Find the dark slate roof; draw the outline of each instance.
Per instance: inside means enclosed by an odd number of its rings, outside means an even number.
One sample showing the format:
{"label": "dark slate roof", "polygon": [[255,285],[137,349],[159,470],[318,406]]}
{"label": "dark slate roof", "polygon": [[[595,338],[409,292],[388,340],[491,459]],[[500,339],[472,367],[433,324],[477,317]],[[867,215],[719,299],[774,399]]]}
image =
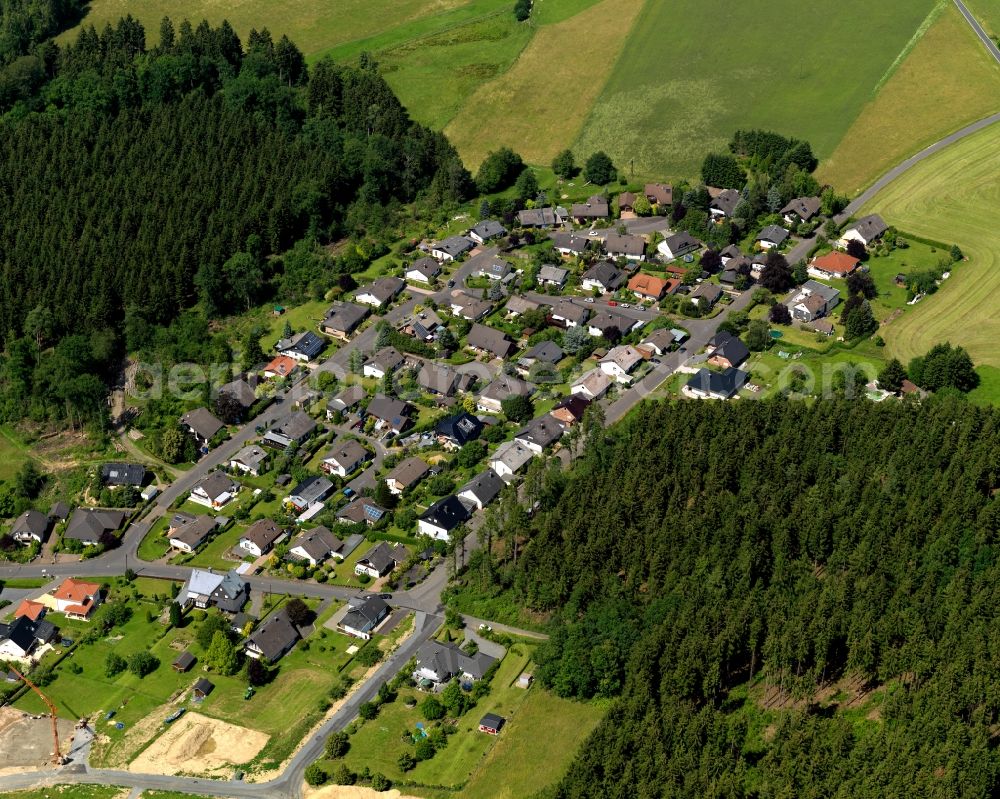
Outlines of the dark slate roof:
{"label": "dark slate roof", "polygon": [[788,231],[777,225],[768,225],[759,232],[756,241],[769,241],[779,245],[785,241],[788,237]]}
{"label": "dark slate roof", "polygon": [[543,448],[552,444],[562,436],[564,428],[561,422],[550,414],[546,414],[531,421],[516,434],[515,438],[529,443],[533,443]]}
{"label": "dark slate roof", "polygon": [[625,255],[640,256],[644,254],[646,242],[642,237],[633,235],[621,235],[616,232],[612,232],[607,235],[605,242],[605,250],[610,254],[616,254],[620,253]]}
{"label": "dark slate roof", "polygon": [[683,231],[667,238],[665,244],[675,256],[697,249],[701,246],[701,242],[686,231]]}
{"label": "dark slate roof", "polygon": [[319,501],[326,497],[333,488],[333,483],[325,477],[311,476],[302,481],[290,492],[289,496],[300,498],[305,504],[310,505],[314,502]]}
{"label": "dark slate roof", "polygon": [[487,326],[476,323],[472,326],[467,339],[469,346],[486,351],[498,357],[505,358],[510,355],[515,346],[504,332]]}
{"label": "dark slate roof", "polygon": [[412,486],[425,476],[429,470],[429,466],[425,461],[418,457],[414,456],[407,459],[396,465],[385,477],[386,480],[393,480],[399,483],[405,488]]}
{"label": "dark slate roof", "polygon": [[363,386],[356,384],[346,388],[330,400],[327,407],[332,410],[338,410],[343,411],[355,406],[366,397],[366,392]]}
{"label": "dark slate roof", "polygon": [[248,643],[253,643],[269,661],[274,662],[293,646],[300,637],[298,631],[285,612],[283,610],[277,612],[265,620],[247,639]]}
{"label": "dark slate roof", "polygon": [[312,331],[303,331],[287,339],[282,339],[277,342],[275,348],[279,353],[296,352],[311,360],[322,351],[326,343],[324,339]]}
{"label": "dark slate roof", "polygon": [[12,526],[11,531],[11,535],[28,534],[44,539],[49,527],[49,517],[42,513],[36,510],[27,510],[16,519]]}
{"label": "dark slate roof", "polygon": [[503,490],[505,483],[492,468],[487,468],[484,472],[480,473],[460,489],[459,494],[469,492],[474,495],[481,505],[486,505],[492,502]]}
{"label": "dark slate roof", "polygon": [[727,216],[731,216],[742,198],[741,194],[738,190],[732,189],[726,189],[710,202],[710,207],[721,211]]}
{"label": "dark slate roof", "polygon": [[192,667],[197,659],[188,651],[183,651],[175,660],[172,665],[173,667],[182,671],[186,671]]}
{"label": "dark slate roof", "polygon": [[552,364],[556,363],[563,358],[563,351],[555,342],[546,340],[539,342],[524,353],[523,359],[532,359]]}
{"label": "dark slate roof", "polygon": [[500,223],[494,220],[486,219],[476,224],[470,231],[485,240],[501,236],[506,235],[507,231]]}
{"label": "dark slate roof", "polygon": [[449,495],[430,506],[419,518],[445,530],[450,531],[470,518],[469,509],[454,495]]}
{"label": "dark slate roof", "polygon": [[848,227],[848,230],[855,230],[868,241],[870,241],[882,235],[889,228],[882,217],[877,214],[871,214],[859,219]]}
{"label": "dark slate roof", "polygon": [[417,651],[416,660],[418,668],[425,668],[434,672],[443,680],[448,680],[457,675],[467,673],[475,679],[481,679],[496,659],[481,652],[473,656],[468,655],[453,643],[442,642],[431,639],[425,642]]}
{"label": "dark slate roof", "polygon": [[193,691],[206,696],[212,692],[215,687],[212,682],[205,678],[199,678],[193,686]]}
{"label": "dark slate roof", "polygon": [[205,407],[200,407],[192,410],[184,414],[180,419],[180,423],[188,427],[197,435],[206,440],[211,439],[217,432],[223,428],[223,423],[209,411]]}
{"label": "dark slate roof", "polygon": [[558,223],[555,212],[551,207],[543,207],[545,208],[526,209],[518,212],[518,218],[519,224],[525,227],[540,227],[553,226]]}
{"label": "dark slate roof", "polygon": [[367,632],[374,628],[378,622],[388,611],[388,605],[379,597],[373,595],[363,599],[360,598],[349,600],[350,609],[343,618],[341,624],[363,632]]}
{"label": "dark slate roof", "polygon": [[556,249],[565,250],[573,253],[580,254],[589,249],[590,243],[590,239],[584,236],[580,236],[573,233],[560,232],[552,234],[553,245]]}
{"label": "dark slate roof", "polygon": [[570,394],[562,399],[553,407],[553,411],[564,409],[576,419],[582,419],[587,408],[592,402],[588,399],[578,394]]}
{"label": "dark slate roof", "polygon": [[746,360],[750,355],[750,351],[741,339],[725,331],[717,334],[714,339],[715,349],[713,356],[720,356],[724,357],[734,366],[738,366]]}
{"label": "dark slate roof", "polygon": [[108,486],[142,486],[146,478],[146,470],[143,465],[119,462],[114,462],[101,465],[101,479]]}
{"label": "dark slate roof", "polygon": [[373,500],[366,497],[358,497],[337,511],[336,517],[343,522],[354,523],[364,522],[375,525],[387,512]]}
{"label": "dark slate roof", "polygon": [[[169,537],[182,542],[193,548],[201,544],[216,527],[219,520],[206,514],[194,516],[179,526]],[[177,520],[179,514],[173,518]]]}
{"label": "dark slate roof", "polygon": [[396,427],[402,426],[409,417],[410,406],[406,402],[379,394],[372,399],[367,407],[367,413]]}
{"label": "dark slate roof", "polygon": [[366,306],[345,302],[334,306],[329,309],[325,318],[320,326],[340,333],[347,334],[353,331],[370,313],[370,309]]}
{"label": "dark slate roof", "polygon": [[271,431],[291,440],[296,441],[304,438],[313,432],[317,428],[317,423],[306,413],[301,411],[297,411],[272,425]]}
{"label": "dark slate roof", "polygon": [[202,489],[206,496],[213,499],[228,491],[233,491],[238,489],[239,484],[222,471],[213,471],[197,483],[192,490],[198,489]]}
{"label": "dark slate roof", "polygon": [[478,418],[466,412],[462,411],[456,415],[443,419],[437,424],[435,431],[437,435],[450,439],[460,446],[472,440],[478,439],[482,432],[483,424]]}
{"label": "dark slate roof", "polygon": [[602,261],[595,264],[586,271],[582,276],[582,281],[591,280],[600,282],[605,288],[612,289],[616,289],[622,285],[625,281],[625,274],[610,262]]}
{"label": "dark slate roof", "polygon": [[77,508],[66,527],[64,537],[82,541],[98,541],[104,533],[119,529],[124,521],[126,513],[116,510],[100,510]]}
{"label": "dark slate roof", "polygon": [[353,439],[341,439],[330,449],[324,457],[324,460],[332,460],[338,465],[344,468],[348,468],[359,462],[364,460],[368,455],[368,450],[359,442]]}
{"label": "dark slate roof", "polygon": [[385,541],[381,541],[370,549],[358,562],[370,564],[373,568],[381,574],[388,572],[407,559],[410,553],[400,543],[394,546]]}
{"label": "dark slate roof", "polygon": [[254,544],[263,551],[270,547],[275,541],[281,537],[284,532],[282,528],[275,522],[269,519],[260,519],[252,524],[239,538],[245,539]]}
{"label": "dark slate roof", "polygon": [[220,394],[228,394],[236,399],[243,408],[249,408],[256,400],[254,389],[245,379],[239,378],[223,385],[219,389]]}
{"label": "dark slate roof", "polygon": [[488,713],[483,716],[480,721],[479,725],[490,729],[499,730],[505,722],[504,718],[498,715],[492,713]]}
{"label": "dark slate roof", "polygon": [[398,294],[406,286],[405,281],[395,277],[383,277],[370,284],[359,288],[356,293],[356,297],[362,294],[369,294],[376,298],[380,303],[384,303],[390,300]]}
{"label": "dark slate roof", "polygon": [[476,245],[473,241],[464,236],[455,236],[434,244],[434,249],[444,252],[454,258],[472,249]]}
{"label": "dark slate roof", "polygon": [[716,372],[703,368],[696,373],[686,385],[690,388],[716,394],[721,394],[727,397],[733,396],[749,379],[749,374],[735,367],[730,367],[721,372]]}
{"label": "dark slate roof", "polygon": [[779,211],[783,215],[794,213],[802,220],[807,221],[819,212],[822,205],[821,197],[800,197],[792,200]]}
{"label": "dark slate roof", "polygon": [[0,634],[0,637],[4,637],[9,639],[21,649],[28,652],[34,645],[36,637],[36,624],[26,616],[22,616],[7,625],[6,634]]}
{"label": "dark slate roof", "polygon": [[429,281],[433,280],[441,271],[441,266],[434,259],[427,257],[423,257],[405,267],[405,272],[416,271],[422,275]]}

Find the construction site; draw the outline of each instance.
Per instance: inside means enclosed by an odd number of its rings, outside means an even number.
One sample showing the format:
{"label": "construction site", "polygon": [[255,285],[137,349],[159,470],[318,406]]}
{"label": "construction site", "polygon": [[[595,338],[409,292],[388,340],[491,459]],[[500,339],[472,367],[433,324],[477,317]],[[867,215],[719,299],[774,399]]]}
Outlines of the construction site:
{"label": "construction site", "polygon": [[[11,707],[1,707],[0,712],[0,773],[10,773],[27,769],[52,767],[53,762],[53,736],[51,719],[47,716],[33,716]],[[74,722],[60,718],[57,722],[60,746],[64,755],[72,748],[75,729]]]}

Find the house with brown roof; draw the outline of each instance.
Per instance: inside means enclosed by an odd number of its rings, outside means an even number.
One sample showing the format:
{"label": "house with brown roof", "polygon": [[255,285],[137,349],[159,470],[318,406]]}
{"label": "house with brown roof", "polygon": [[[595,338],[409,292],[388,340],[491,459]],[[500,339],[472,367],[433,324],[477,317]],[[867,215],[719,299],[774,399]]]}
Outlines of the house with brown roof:
{"label": "house with brown roof", "polygon": [[534,385],[512,376],[500,373],[491,383],[486,386],[477,401],[477,408],[484,413],[502,413],[502,401],[514,396],[529,397],[534,391]]}
{"label": "house with brown roof", "polygon": [[609,206],[607,198],[601,195],[593,195],[584,203],[573,204],[571,214],[574,220],[579,224],[584,224],[601,219],[607,219],[609,216]]}
{"label": "house with brown roof", "polygon": [[667,206],[672,205],[672,188],[671,184],[649,183],[644,186],[644,193],[648,201],[655,206]]}
{"label": "house with brown roof", "polygon": [[646,242],[641,236],[631,235],[622,235],[616,232],[609,232],[604,241],[604,249],[610,258],[623,258],[627,260],[636,262],[645,260],[645,252]]}
{"label": "house with brown roof", "polygon": [[718,221],[732,217],[737,206],[742,198],[741,194],[738,190],[732,189],[726,189],[719,193],[719,195],[712,200],[709,207],[710,216],[713,220]]}
{"label": "house with brown roof", "polygon": [[290,543],[288,554],[295,559],[308,562],[310,566],[315,567],[332,557],[338,560],[344,560],[344,541],[332,533],[327,527],[319,526],[301,533]]}
{"label": "house with brown roof", "polygon": [[400,495],[420,482],[428,473],[430,468],[426,462],[418,457],[410,457],[398,464],[385,476],[384,480],[391,493],[395,495]]}
{"label": "house with brown roof", "polygon": [[168,539],[171,547],[180,551],[188,553],[193,552],[206,541],[217,528],[220,519],[204,514],[196,515],[178,512],[171,519],[167,533]]}
{"label": "house with brown roof", "polygon": [[327,312],[326,316],[320,324],[320,330],[327,335],[346,341],[370,313],[370,308],[350,302],[334,304]]}
{"label": "house with brown roof", "polygon": [[516,350],[516,346],[507,336],[504,332],[481,324],[473,324],[467,338],[467,346],[472,349],[499,358],[507,358]]}
{"label": "house with brown roof", "polygon": [[555,418],[567,427],[570,427],[582,421],[587,408],[591,405],[591,401],[581,394],[571,394],[565,397],[555,405],[550,413]]}
{"label": "house with brown roof", "polygon": [[792,200],[782,208],[779,212],[787,224],[793,225],[812,220],[819,212],[822,206],[821,198],[817,197],[800,197]]}
{"label": "house with brown roof", "polygon": [[260,557],[270,551],[276,543],[285,537],[285,531],[275,522],[269,519],[261,519],[249,526],[239,540],[239,547],[255,557]]}
{"label": "house with brown roof", "polygon": [[627,285],[628,290],[632,292],[638,299],[660,301],[669,293],[671,281],[639,272],[633,276]]}
{"label": "house with brown roof", "polygon": [[813,258],[807,269],[808,274],[821,280],[840,279],[845,279],[860,267],[860,260],[840,251],[833,251],[824,255]]}
{"label": "house with brown roof", "polygon": [[187,429],[200,445],[204,446],[224,427],[223,423],[206,408],[201,407],[189,411],[180,417],[180,424]]}
{"label": "house with brown roof", "polygon": [[326,454],[321,464],[321,470],[327,474],[335,474],[343,478],[360,468],[369,455],[368,450],[357,440],[345,438],[337,441]]}

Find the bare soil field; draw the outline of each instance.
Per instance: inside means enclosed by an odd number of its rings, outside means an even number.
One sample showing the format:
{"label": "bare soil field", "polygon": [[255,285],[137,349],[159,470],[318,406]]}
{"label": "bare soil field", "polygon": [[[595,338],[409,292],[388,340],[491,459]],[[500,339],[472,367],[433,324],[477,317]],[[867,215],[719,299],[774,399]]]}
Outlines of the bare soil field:
{"label": "bare soil field", "polygon": [[[52,751],[51,721],[46,717],[36,719],[14,708],[5,707],[0,709],[0,769],[13,769],[12,774],[30,769],[43,768],[51,765],[50,759]],[[64,752],[69,750],[74,724],[67,720],[59,720],[60,747]]]}
{"label": "bare soil field", "polygon": [[171,775],[181,773],[210,775],[216,772],[228,772],[233,766],[244,763],[254,758],[267,743],[269,736],[263,733],[231,724],[196,713],[188,712],[158,738],[129,765],[131,772]]}

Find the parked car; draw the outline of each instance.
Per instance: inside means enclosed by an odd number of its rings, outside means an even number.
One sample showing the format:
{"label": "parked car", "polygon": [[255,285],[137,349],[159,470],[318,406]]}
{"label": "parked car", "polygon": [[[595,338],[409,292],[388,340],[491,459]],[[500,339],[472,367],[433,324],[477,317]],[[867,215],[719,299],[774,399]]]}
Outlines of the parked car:
{"label": "parked car", "polygon": [[621,307],[627,309],[631,307],[631,305],[627,303],[621,303]]}
{"label": "parked car", "polygon": [[593,304],[594,302],[594,298],[592,297],[588,297],[583,299],[585,303]]}
{"label": "parked car", "polygon": [[619,304],[614,300],[609,300],[607,304],[611,307],[615,307]]}
{"label": "parked car", "polygon": [[448,288],[453,288],[455,285],[455,280],[453,279],[449,279],[446,284]]}
{"label": "parked car", "polygon": [[351,487],[347,487],[342,490],[343,495],[349,499],[355,496],[356,492]]}

